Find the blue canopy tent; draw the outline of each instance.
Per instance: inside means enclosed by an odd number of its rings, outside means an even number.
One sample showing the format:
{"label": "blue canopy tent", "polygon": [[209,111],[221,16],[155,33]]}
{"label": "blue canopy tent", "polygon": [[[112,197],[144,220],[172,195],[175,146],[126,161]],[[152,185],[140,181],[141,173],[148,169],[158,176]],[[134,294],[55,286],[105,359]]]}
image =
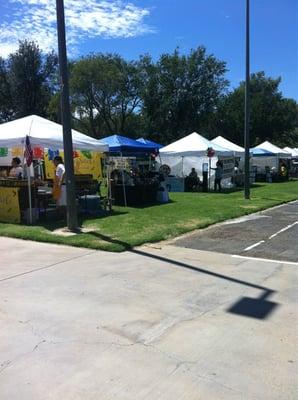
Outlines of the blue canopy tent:
{"label": "blue canopy tent", "polygon": [[276,154],[264,149],[256,147],[254,147],[250,149],[250,155],[254,157],[268,157],[275,156]]}
{"label": "blue canopy tent", "polygon": [[161,148],[164,147],[164,146],[153,141],[143,138],[138,138],[137,141],[148,146],[149,147],[155,150],[156,151],[157,151]]}
{"label": "blue canopy tent", "polygon": [[[111,136],[100,139],[101,142],[109,146],[109,152],[110,156],[115,157],[138,157],[145,158],[149,157],[150,161],[150,155],[156,152],[156,144],[152,145],[148,144],[129,138],[116,134]],[[126,189],[124,181],[124,170],[125,169],[121,168],[122,179],[123,193],[124,205],[127,206],[127,198]],[[162,146],[157,145],[161,148]]]}
{"label": "blue canopy tent", "polygon": [[104,143],[109,145],[109,153],[120,153],[124,156],[130,155],[130,156],[143,154],[148,154],[156,150],[156,145],[152,146],[153,145],[146,144],[136,140],[119,135],[116,134],[111,136],[100,139],[100,141]]}

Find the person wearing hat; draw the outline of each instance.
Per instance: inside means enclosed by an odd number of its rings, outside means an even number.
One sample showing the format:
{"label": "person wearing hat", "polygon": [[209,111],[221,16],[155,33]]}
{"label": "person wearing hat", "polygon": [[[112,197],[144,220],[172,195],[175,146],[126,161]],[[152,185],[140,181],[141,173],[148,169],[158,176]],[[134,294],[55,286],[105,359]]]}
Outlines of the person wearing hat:
{"label": "person wearing hat", "polygon": [[21,161],[19,157],[14,157],[12,160],[12,167],[9,173],[9,177],[18,179],[22,179],[23,175],[23,169],[21,166]]}

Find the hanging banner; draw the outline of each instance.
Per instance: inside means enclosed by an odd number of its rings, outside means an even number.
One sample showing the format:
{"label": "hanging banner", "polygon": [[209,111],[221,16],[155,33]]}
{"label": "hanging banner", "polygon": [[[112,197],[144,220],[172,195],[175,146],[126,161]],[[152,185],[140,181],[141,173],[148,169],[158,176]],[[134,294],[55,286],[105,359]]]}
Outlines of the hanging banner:
{"label": "hanging banner", "polygon": [[11,166],[12,158],[13,158],[11,149],[7,149],[8,151],[6,152],[6,148],[5,150],[1,150],[0,162],[0,166],[7,166],[5,167]]}
{"label": "hanging banner", "polygon": [[74,166],[75,174],[80,175],[90,174],[94,177],[92,178],[98,180],[103,177],[102,176],[101,159],[102,154],[98,152],[85,152],[79,151],[79,157],[75,158],[74,161]]}
{"label": "hanging banner", "polygon": [[35,159],[39,159],[39,160],[44,158],[44,149],[40,147],[33,147],[33,158]]}
{"label": "hanging banner", "polygon": [[21,214],[19,204],[19,188],[13,187],[0,187],[0,222],[21,223]]}
{"label": "hanging banner", "polygon": [[1,148],[0,151],[0,166],[11,166],[12,158],[17,157],[19,157],[22,163],[23,159],[24,150],[23,147],[19,146],[20,147],[5,148]]}
{"label": "hanging banner", "polygon": [[4,147],[0,147],[0,157],[7,157],[8,155],[8,148]]}
{"label": "hanging banner", "polygon": [[12,157],[22,157],[23,155],[24,150],[23,147],[12,147],[11,152]]}
{"label": "hanging banner", "polygon": [[[96,152],[80,151],[76,150],[73,152],[74,162],[74,171],[76,175],[92,175],[93,179],[98,180],[102,178],[102,174],[101,159],[104,155],[102,153]],[[45,175],[47,179],[54,179],[55,171],[55,167],[52,161],[56,155],[60,156],[64,159],[64,151],[54,151],[50,149],[45,150],[44,156],[45,168]]]}

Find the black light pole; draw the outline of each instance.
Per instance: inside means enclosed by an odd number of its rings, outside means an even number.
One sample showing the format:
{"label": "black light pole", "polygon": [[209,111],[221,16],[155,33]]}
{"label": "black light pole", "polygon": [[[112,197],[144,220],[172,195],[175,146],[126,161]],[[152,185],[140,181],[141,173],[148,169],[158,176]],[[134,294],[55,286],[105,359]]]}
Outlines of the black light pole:
{"label": "black light pole", "polygon": [[64,161],[65,161],[66,188],[67,198],[67,223],[68,229],[73,230],[78,229],[78,222],[76,205],[74,177],[73,150],[71,128],[71,117],[69,99],[68,74],[67,69],[67,55],[66,51],[65,28],[64,5],[63,0],[56,0],[57,24],[58,40],[59,62],[61,97],[62,120],[63,128]]}
{"label": "black light pole", "polygon": [[250,173],[249,158],[250,136],[249,128],[250,122],[250,31],[249,27],[250,21],[250,0],[246,0],[246,69],[245,92],[245,123],[244,136],[245,158],[245,166],[244,189],[244,199],[250,199]]}

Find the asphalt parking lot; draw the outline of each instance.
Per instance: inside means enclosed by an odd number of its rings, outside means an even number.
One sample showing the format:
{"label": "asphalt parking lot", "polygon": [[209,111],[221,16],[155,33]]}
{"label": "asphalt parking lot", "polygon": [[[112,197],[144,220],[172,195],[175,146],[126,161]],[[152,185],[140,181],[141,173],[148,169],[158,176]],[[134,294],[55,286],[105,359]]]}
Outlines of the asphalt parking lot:
{"label": "asphalt parking lot", "polygon": [[298,262],[298,200],[278,207],[255,214],[226,222],[185,236],[177,239],[171,243],[176,246],[242,256],[293,262]]}

